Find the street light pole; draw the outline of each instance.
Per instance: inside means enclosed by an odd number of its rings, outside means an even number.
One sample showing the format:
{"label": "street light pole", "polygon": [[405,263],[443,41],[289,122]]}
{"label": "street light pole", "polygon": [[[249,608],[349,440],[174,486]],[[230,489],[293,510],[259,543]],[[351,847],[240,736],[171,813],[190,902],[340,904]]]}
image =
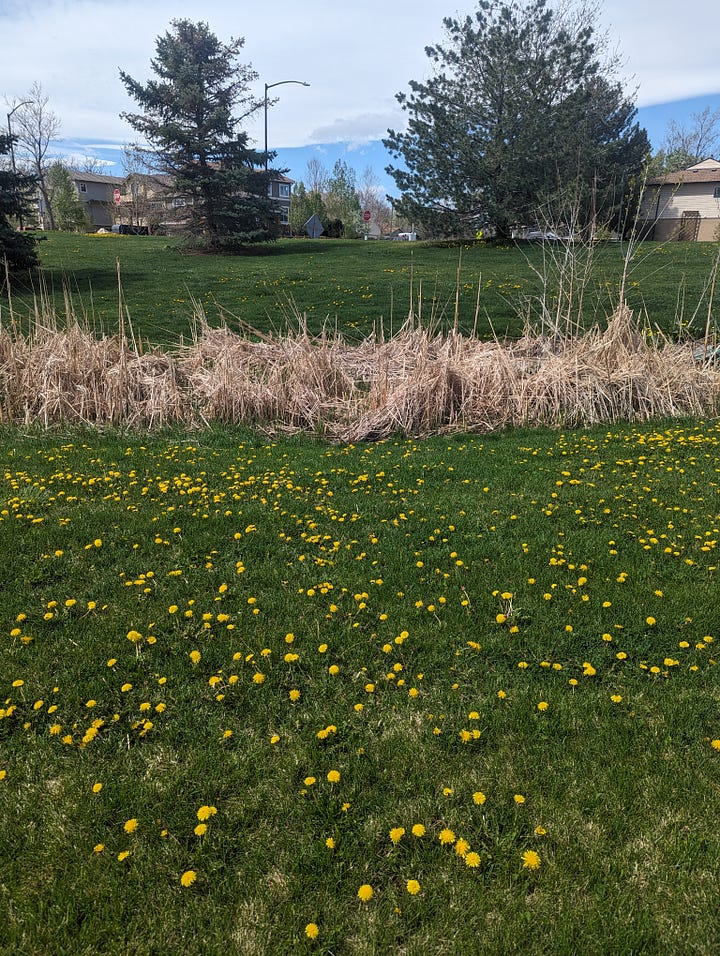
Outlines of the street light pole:
{"label": "street light pole", "polygon": [[268,90],[279,85],[292,84],[301,85],[307,87],[311,86],[308,82],[293,80],[286,80],[264,85],[264,135],[265,171],[268,172],[268,129],[267,125],[268,107]]}
{"label": "street light pole", "polygon": [[[13,144],[13,139],[10,120],[15,111],[25,105],[29,105],[32,101],[24,101],[19,103],[11,110],[7,114],[7,123],[9,142],[10,147],[11,165],[13,176],[16,176],[16,168]],[[18,219],[19,229],[23,228],[22,216],[19,212]]]}

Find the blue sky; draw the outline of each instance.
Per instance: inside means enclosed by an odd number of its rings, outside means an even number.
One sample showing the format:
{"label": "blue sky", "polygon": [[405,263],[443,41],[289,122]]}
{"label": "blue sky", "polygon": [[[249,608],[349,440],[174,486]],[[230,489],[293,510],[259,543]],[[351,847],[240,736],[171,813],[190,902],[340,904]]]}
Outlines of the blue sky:
{"label": "blue sky", "polygon": [[[272,90],[279,100],[269,111],[268,140],[294,179],[302,179],[308,159],[315,156],[329,169],[340,156],[361,175],[368,165],[390,192],[393,186],[383,171],[388,159],[379,141],[389,127],[401,127],[403,119],[394,95],[407,89],[409,79],[425,79],[431,66],[423,48],[443,38],[442,17],[472,13],[478,4],[468,0],[323,0],[276,0],[271,4],[241,4],[233,0],[0,0],[0,34],[3,38],[3,58],[0,67],[0,97],[9,108],[24,98],[33,82],[40,82],[62,124],[58,153],[77,159],[88,154],[113,164],[107,168],[119,171],[122,146],[135,135],[119,114],[134,107],[117,75],[120,68],[142,82],[150,77],[156,37],[168,29],[172,18],[204,19],[220,38],[245,37],[242,59],[258,73],[252,89],[261,97],[266,83],[300,79],[310,86],[285,85]],[[720,70],[716,48],[720,29],[720,6],[712,0],[696,0],[690,17],[681,14],[675,0],[655,0],[647,4],[625,0],[605,0],[596,6],[596,29],[621,56],[623,79],[636,94],[640,123],[648,129],[653,146],[659,146],[669,119],[683,122],[692,111],[720,105]],[[262,110],[248,129],[260,149],[263,145]]]}

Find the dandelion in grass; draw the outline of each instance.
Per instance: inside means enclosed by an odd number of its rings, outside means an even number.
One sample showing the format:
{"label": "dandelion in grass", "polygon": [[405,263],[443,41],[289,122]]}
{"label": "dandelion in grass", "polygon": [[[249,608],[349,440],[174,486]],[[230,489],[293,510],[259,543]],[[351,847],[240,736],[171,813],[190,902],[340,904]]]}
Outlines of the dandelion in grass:
{"label": "dandelion in grass", "polygon": [[537,870],[541,864],[541,859],[538,853],[533,850],[525,850],[521,856],[523,868],[531,870]]}
{"label": "dandelion in grass", "polygon": [[465,839],[459,838],[455,844],[455,853],[459,856],[463,858],[465,857],[470,849],[470,845]]}
{"label": "dandelion in grass", "polygon": [[130,855],[130,851],[125,850],[127,851],[121,851],[117,856],[118,861],[122,862],[127,859]]}
{"label": "dandelion in grass", "polygon": [[482,791],[477,791],[473,793],[473,800],[475,804],[481,806],[486,802],[486,796]]}
{"label": "dandelion in grass", "polygon": [[426,828],[422,823],[414,824],[411,830],[412,834],[417,838],[425,836],[426,832]]}
{"label": "dandelion in grass", "polygon": [[196,665],[200,662],[201,658],[201,654],[197,649],[190,651],[189,656],[193,664]]}
{"label": "dandelion in grass", "polygon": [[334,784],[339,782],[341,778],[340,771],[333,769],[327,773],[327,779],[329,782]]}
{"label": "dandelion in grass", "polygon": [[318,937],[319,933],[319,929],[316,923],[311,922],[306,925],[305,930],[305,934],[309,940],[314,940]]}
{"label": "dandelion in grass", "polygon": [[622,695],[618,694],[613,694],[610,698],[612,702],[617,703],[619,703],[623,701]]}
{"label": "dandelion in grass", "polygon": [[325,842],[325,846],[329,849],[333,850],[336,846],[336,840],[331,836],[326,838]]}
{"label": "dandelion in grass", "polygon": [[134,833],[137,829],[139,824],[137,818],[129,818],[125,823],[123,828],[126,833],[130,834]]}
{"label": "dandelion in grass", "polygon": [[523,805],[526,801],[525,795],[520,794],[514,794],[513,798],[516,805]]}
{"label": "dandelion in grass", "polygon": [[207,823],[199,823],[194,827],[194,832],[196,836],[201,837],[207,833],[208,827]]}
{"label": "dandelion in grass", "polygon": [[97,843],[93,848],[93,852],[97,854],[99,854],[103,852],[105,848],[105,845],[101,843]]}
{"label": "dandelion in grass", "polygon": [[359,899],[363,902],[367,902],[371,900],[374,895],[373,887],[369,884],[362,884],[357,891],[357,895]]}
{"label": "dandelion in grass", "polygon": [[211,816],[217,815],[217,808],[213,805],[202,805],[197,812],[197,818],[200,822],[204,822],[208,820]]}
{"label": "dandelion in grass", "polygon": [[394,827],[389,832],[389,837],[393,844],[398,845],[405,833],[405,828],[401,827]]}
{"label": "dandelion in grass", "polygon": [[438,833],[438,838],[441,844],[446,845],[455,843],[456,836],[453,830],[449,828],[444,828]]}
{"label": "dandelion in grass", "polygon": [[409,894],[414,896],[421,892],[421,888],[420,883],[415,879],[411,879],[406,882],[406,889]]}
{"label": "dandelion in grass", "polygon": [[547,830],[541,825],[537,825],[534,829],[534,831],[535,835],[540,836],[544,836],[547,834]]}
{"label": "dandelion in grass", "polygon": [[465,854],[464,859],[466,865],[471,868],[475,868],[480,867],[481,859],[478,853],[473,851],[471,851]]}
{"label": "dandelion in grass", "polygon": [[300,699],[301,695],[300,690],[292,688],[289,692],[289,698],[292,702],[296,702]]}
{"label": "dandelion in grass", "polygon": [[719,751],[720,751],[720,739],[713,739],[711,742],[711,746],[714,750]]}
{"label": "dandelion in grass", "polygon": [[92,792],[95,794],[100,793],[101,789],[102,791],[103,786],[102,782],[95,782],[92,786]]}
{"label": "dandelion in grass", "polygon": [[547,711],[549,707],[549,705],[547,701],[540,701],[537,705],[537,707],[538,711],[543,712]]}
{"label": "dandelion in grass", "polygon": [[180,880],[181,885],[186,888],[192,886],[196,882],[197,876],[197,872],[193,870],[187,870],[181,875]]}
{"label": "dandelion in grass", "polygon": [[308,787],[313,786],[316,782],[316,778],[313,776],[306,776],[303,781],[304,785]]}

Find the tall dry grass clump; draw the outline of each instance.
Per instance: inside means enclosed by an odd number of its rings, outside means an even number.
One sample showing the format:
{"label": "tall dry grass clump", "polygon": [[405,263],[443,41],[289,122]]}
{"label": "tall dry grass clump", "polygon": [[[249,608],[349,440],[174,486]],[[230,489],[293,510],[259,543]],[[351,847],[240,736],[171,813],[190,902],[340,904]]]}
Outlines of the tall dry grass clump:
{"label": "tall dry grass clump", "polygon": [[450,431],[486,431],[515,425],[567,427],[683,416],[716,416],[720,405],[720,372],[709,350],[674,342],[640,327],[624,306],[603,327],[568,336],[529,331],[518,341],[483,340],[454,331],[432,333],[411,319],[392,339],[373,336],[351,345],[338,334],[239,335],[226,326],[211,328],[201,313],[195,340],[166,351],[139,349],[132,337],[95,335],[75,319],[61,329],[52,313],[35,322],[29,335],[18,334],[14,326],[0,330],[0,419],[6,423],[51,427],[70,423],[152,429],[180,423],[189,428],[218,423],[247,425],[267,431],[309,431],[335,441],[377,440],[397,433],[418,436]]}

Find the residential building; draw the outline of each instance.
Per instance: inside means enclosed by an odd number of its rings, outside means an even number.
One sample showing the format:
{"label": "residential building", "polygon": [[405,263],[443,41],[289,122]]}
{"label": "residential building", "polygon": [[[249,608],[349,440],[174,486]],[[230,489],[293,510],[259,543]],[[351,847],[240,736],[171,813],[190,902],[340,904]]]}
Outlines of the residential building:
{"label": "residential building", "polygon": [[720,237],[720,161],[713,158],[708,158],[684,170],[648,179],[639,210],[639,231],[644,237],[658,241],[717,241]]}
{"label": "residential building", "polygon": [[[181,194],[175,189],[173,178],[169,175],[132,173],[127,176],[106,175],[70,170],[70,175],[87,214],[91,229],[120,229],[171,232],[183,224],[185,208],[193,202],[192,198]],[[283,233],[289,228],[289,220],[292,180],[280,173],[268,184],[268,194],[277,204],[279,224]],[[41,222],[43,212],[40,207]]]}

